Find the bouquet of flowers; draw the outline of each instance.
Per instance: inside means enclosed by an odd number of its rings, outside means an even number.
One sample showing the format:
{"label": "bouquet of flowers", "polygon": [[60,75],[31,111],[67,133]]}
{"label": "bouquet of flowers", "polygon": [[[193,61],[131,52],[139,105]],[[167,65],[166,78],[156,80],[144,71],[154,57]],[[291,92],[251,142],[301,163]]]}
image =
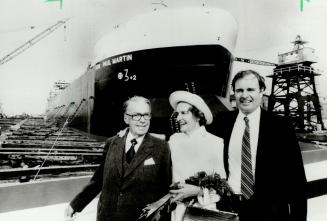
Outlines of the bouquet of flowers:
{"label": "bouquet of flowers", "polygon": [[[221,178],[219,174],[215,173],[207,176],[206,172],[201,171],[185,180],[185,183],[201,187],[203,193],[197,196],[197,202],[191,203],[195,201],[189,198],[183,200],[188,204],[183,221],[197,221],[204,220],[208,221],[212,220],[217,221],[237,221],[238,217],[235,209],[234,208],[233,198],[234,194],[232,190],[225,179]],[[138,220],[141,221],[153,221],[160,220],[162,215],[168,214],[175,209],[176,203],[171,204],[170,201],[172,194],[168,193],[159,200],[148,205],[144,209]],[[179,181],[170,188],[179,188]]]}
{"label": "bouquet of flowers", "polygon": [[203,170],[185,180],[185,183],[198,186],[202,188],[203,192],[202,196],[198,196],[198,203],[204,208],[214,210],[218,209],[220,211],[235,213],[236,211],[234,207],[234,203],[233,198],[234,194],[232,189],[228,184],[226,179],[221,178],[219,174],[215,173],[208,175]]}

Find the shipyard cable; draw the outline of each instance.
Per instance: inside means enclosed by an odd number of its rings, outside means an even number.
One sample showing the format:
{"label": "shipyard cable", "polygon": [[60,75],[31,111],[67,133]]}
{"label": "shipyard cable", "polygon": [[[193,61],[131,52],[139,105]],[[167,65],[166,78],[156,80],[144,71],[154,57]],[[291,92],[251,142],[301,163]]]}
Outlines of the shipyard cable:
{"label": "shipyard cable", "polygon": [[41,169],[41,167],[42,169],[46,161],[52,150],[57,142],[58,138],[61,136],[62,132],[68,123],[68,120],[70,116],[68,116],[64,124],[58,134],[54,142],[49,151],[45,157],[45,158],[38,170],[33,179],[33,181],[35,181]]}

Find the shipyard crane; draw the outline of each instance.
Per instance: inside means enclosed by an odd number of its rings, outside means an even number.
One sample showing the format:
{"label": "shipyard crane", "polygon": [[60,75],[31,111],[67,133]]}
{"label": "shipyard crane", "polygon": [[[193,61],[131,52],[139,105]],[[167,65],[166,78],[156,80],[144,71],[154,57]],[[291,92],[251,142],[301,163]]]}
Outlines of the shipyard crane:
{"label": "shipyard crane", "polygon": [[267,66],[277,66],[277,64],[265,61],[257,60],[253,59],[243,58],[235,57],[234,60],[235,61],[248,63],[253,64]]}
{"label": "shipyard crane", "polygon": [[57,29],[62,25],[66,23],[69,19],[68,17],[67,19],[61,20],[59,21],[55,24],[49,27],[26,42],[8,54],[2,58],[1,57],[0,64],[1,65],[2,65],[14,58],[32,46],[50,34]]}
{"label": "shipyard crane", "polygon": [[[0,65],[2,65],[7,62],[14,58],[44,38],[50,34],[62,25],[66,23],[69,19],[68,17],[67,19],[58,21],[57,23],[49,27],[34,37],[5,56],[0,60]],[[259,65],[270,66],[277,66],[277,64],[269,62],[257,60],[252,59],[235,57],[234,61],[242,62]]]}

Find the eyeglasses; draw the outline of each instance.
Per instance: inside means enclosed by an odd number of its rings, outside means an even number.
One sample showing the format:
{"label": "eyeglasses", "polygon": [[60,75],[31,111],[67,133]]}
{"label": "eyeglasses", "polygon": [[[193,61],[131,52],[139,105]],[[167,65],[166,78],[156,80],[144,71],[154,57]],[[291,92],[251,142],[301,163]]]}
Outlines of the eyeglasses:
{"label": "eyeglasses", "polygon": [[145,120],[147,120],[151,119],[151,115],[150,113],[140,114],[139,113],[135,114],[129,114],[125,113],[126,115],[131,117],[133,119],[131,120],[137,121],[141,120],[142,116]]}

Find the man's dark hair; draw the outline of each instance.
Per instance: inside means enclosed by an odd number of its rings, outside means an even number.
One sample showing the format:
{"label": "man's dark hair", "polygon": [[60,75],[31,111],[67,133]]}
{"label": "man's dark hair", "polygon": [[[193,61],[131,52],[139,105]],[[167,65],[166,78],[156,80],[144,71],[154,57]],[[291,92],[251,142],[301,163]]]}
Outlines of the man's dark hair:
{"label": "man's dark hair", "polygon": [[232,88],[235,93],[235,85],[236,81],[248,75],[253,75],[258,79],[259,87],[261,91],[265,91],[266,87],[265,82],[264,76],[263,78],[259,73],[255,72],[257,71],[251,70],[250,69],[248,70],[239,71],[234,77],[232,81]]}

